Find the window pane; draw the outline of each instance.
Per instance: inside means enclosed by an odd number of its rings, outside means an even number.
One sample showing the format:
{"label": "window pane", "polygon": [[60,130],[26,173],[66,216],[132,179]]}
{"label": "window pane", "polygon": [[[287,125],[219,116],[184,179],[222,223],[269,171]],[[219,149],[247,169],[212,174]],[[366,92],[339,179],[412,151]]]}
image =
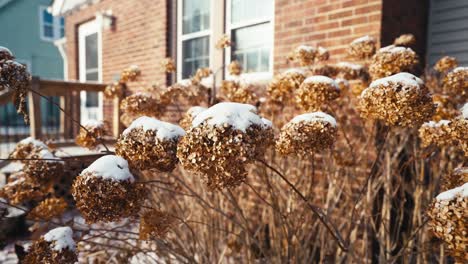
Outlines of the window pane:
{"label": "window pane", "polygon": [[60,17],[60,26],[64,27],[63,26],[65,25],[65,21],[64,17]]}
{"label": "window pane", "polygon": [[269,71],[271,43],[271,23],[265,23],[257,25],[236,29],[232,31],[232,38],[233,42],[232,53],[232,60],[238,60],[241,64],[245,72],[260,72]]}
{"label": "window pane", "polygon": [[273,15],[273,10],[274,0],[231,0],[231,23],[236,23],[243,22],[251,20],[266,19],[270,19]]}
{"label": "window pane", "polygon": [[204,30],[209,29],[210,11],[210,0],[184,0],[183,3],[182,13],[183,19],[183,34],[187,34]]}
{"label": "window pane", "polygon": [[52,14],[47,11],[47,9],[45,9],[42,11],[42,15],[43,21],[44,23],[48,23],[53,24],[53,18]]}
{"label": "window pane", "polygon": [[85,51],[86,69],[98,68],[98,50],[97,52],[98,44],[98,38],[97,40],[98,35],[96,32],[85,37]]}
{"label": "window pane", "polygon": [[54,33],[53,26],[51,25],[44,25],[43,30],[44,37],[51,38],[55,37],[54,36]]}
{"label": "window pane", "polygon": [[89,81],[97,81],[99,80],[98,76],[98,72],[97,70],[94,72],[88,72],[86,75],[86,80]]}
{"label": "window pane", "polygon": [[99,97],[98,92],[86,92],[86,107],[98,107],[99,105]]}
{"label": "window pane", "polygon": [[183,41],[182,46],[182,79],[188,78],[193,75],[198,68],[203,67],[209,67],[209,37],[202,37]]}
{"label": "window pane", "polygon": [[63,38],[65,35],[65,31],[63,27],[61,28],[60,29],[60,38]]}

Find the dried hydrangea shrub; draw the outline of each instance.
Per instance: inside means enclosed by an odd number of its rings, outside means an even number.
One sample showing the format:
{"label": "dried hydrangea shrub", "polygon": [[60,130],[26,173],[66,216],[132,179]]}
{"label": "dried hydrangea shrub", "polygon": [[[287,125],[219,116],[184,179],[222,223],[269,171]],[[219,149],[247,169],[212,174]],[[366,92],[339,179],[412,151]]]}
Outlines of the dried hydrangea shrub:
{"label": "dried hydrangea shrub", "polygon": [[416,44],[416,39],[414,35],[412,34],[405,34],[401,35],[395,39],[393,44],[396,46],[400,46],[407,47],[412,46]]}
{"label": "dried hydrangea shrub", "polygon": [[176,71],[176,65],[173,59],[169,57],[164,59],[160,62],[161,66],[164,70],[167,73],[171,73]]}
{"label": "dried hydrangea shrub", "polygon": [[436,145],[440,147],[449,146],[452,144],[452,137],[453,129],[450,125],[451,122],[448,120],[441,120],[437,122],[432,121],[424,123],[419,130],[419,136],[422,141],[422,145],[425,147],[432,145]]}
{"label": "dried hydrangea shrub", "polygon": [[0,47],[0,61],[13,60],[14,58],[13,54],[8,48],[1,46]]}
{"label": "dried hydrangea shrub", "polygon": [[267,92],[271,101],[277,103],[285,105],[289,104],[294,102],[294,93],[300,86],[305,79],[306,75],[304,71],[300,69],[290,69],[275,76],[270,84],[267,89]]}
{"label": "dried hydrangea shrub", "polygon": [[445,119],[449,120],[454,118],[458,115],[458,111],[456,109],[453,99],[454,98],[447,95],[441,94],[433,94],[433,100],[436,105],[436,109],[435,113],[432,118],[435,121],[439,121]]}
{"label": "dried hydrangea shrub", "polygon": [[373,80],[374,80],[392,75],[402,72],[412,72],[418,64],[419,60],[417,54],[413,50],[409,48],[390,45],[391,46],[384,47],[378,50],[377,52],[373,57],[369,66],[369,72]]}
{"label": "dried hydrangea shrub", "polygon": [[210,190],[218,190],[238,186],[245,180],[247,173],[245,166],[263,155],[267,147],[272,144],[273,136],[271,122],[259,116],[255,107],[251,105],[235,103],[219,103],[202,112],[196,116],[192,123],[192,126],[185,136],[180,141],[177,154],[184,168],[200,175]]}
{"label": "dried hydrangea shrub", "polygon": [[295,96],[296,102],[301,108],[307,111],[319,110],[322,105],[330,102],[336,99],[340,96],[340,90],[338,86],[334,80],[328,77],[324,76],[317,75],[306,78],[300,86],[295,92]]}
{"label": "dried hydrangea shrub", "polygon": [[66,202],[63,198],[49,198],[47,199],[46,199],[41,202],[28,213],[28,219],[39,220],[47,221],[52,219],[55,217],[61,216],[66,210],[68,208],[68,204]]}
{"label": "dried hydrangea shrub", "polygon": [[301,45],[297,47],[296,47],[292,53],[287,57],[291,61],[296,61],[302,66],[309,66],[313,64],[318,61],[325,61],[329,59],[329,51],[326,49],[322,47],[318,46],[319,47],[314,47],[306,45]]}
{"label": "dried hydrangea shrub", "polygon": [[452,122],[453,134],[453,138],[455,143],[454,145],[458,148],[460,148],[464,153],[466,158],[468,155],[468,118],[459,117],[459,118],[454,119]]}
{"label": "dried hydrangea shrub", "polygon": [[369,36],[363,36],[352,41],[348,47],[347,51],[348,55],[356,59],[363,60],[371,58],[375,53],[376,49],[376,42],[374,38]]}
{"label": "dried hydrangea shrub", "polygon": [[27,70],[26,66],[12,60],[0,60],[0,90],[4,90],[4,89],[13,91],[13,104],[14,104],[18,114],[23,115],[24,120],[26,124],[30,123],[28,113],[26,107],[27,95],[31,79],[31,75]]}
{"label": "dried hydrangea shrub", "polygon": [[223,80],[220,90],[223,95],[231,102],[244,103],[255,103],[257,100],[257,96],[253,91],[248,84],[243,83],[239,80]]}
{"label": "dried hydrangea shrub", "polygon": [[215,47],[218,49],[223,49],[231,46],[231,41],[228,35],[223,35],[216,43]]}
{"label": "dried hydrangea shrub", "polygon": [[24,203],[30,201],[38,201],[47,195],[50,191],[49,186],[41,184],[36,180],[34,178],[30,177],[23,172],[18,172],[11,175],[10,178],[13,178],[15,180],[10,181],[1,188],[0,189],[0,197],[3,197],[9,200],[11,204],[16,205]]}
{"label": "dried hydrangea shrub", "polygon": [[112,155],[107,155],[98,159],[80,174],[75,180],[72,186],[72,194],[76,202],[76,206],[87,223],[104,222],[110,222],[119,220],[126,217],[133,217],[137,215],[146,197],[146,191],[144,187],[134,182],[134,176],[129,172],[128,162],[124,159],[120,157]]}
{"label": "dried hydrangea shrub", "polygon": [[439,72],[447,72],[457,67],[458,66],[458,62],[456,58],[449,56],[445,56],[438,60],[434,66],[434,70],[438,71]]}
{"label": "dried hydrangea shrub", "polygon": [[51,230],[32,244],[27,253],[24,259],[21,263],[28,264],[48,263],[49,264],[72,264],[77,262],[78,260],[76,252],[76,245],[73,239],[73,230],[69,227],[59,227]]}
{"label": "dried hydrangea shrub", "polygon": [[424,122],[429,120],[435,111],[435,106],[428,90],[421,79],[409,73],[399,73],[388,77],[383,78],[372,82],[369,87],[362,92],[359,98],[359,109],[363,117],[381,120],[390,126],[415,127],[419,126]]}
{"label": "dried hydrangea shrub", "polygon": [[367,82],[370,78],[369,74],[366,68],[362,65],[353,63],[345,62],[340,62],[335,65],[335,68],[337,72],[337,76],[344,79],[348,80],[352,80],[361,79]]}
{"label": "dried hydrangea shrub", "polygon": [[181,98],[182,99],[187,101],[191,105],[198,105],[203,103],[207,101],[209,90],[205,82],[206,79],[202,79],[200,82],[196,83],[189,79],[190,80],[184,80],[174,84],[163,91],[160,97],[162,103],[166,104],[179,102]]}
{"label": "dried hydrangea shrub", "polygon": [[120,82],[125,83],[129,82],[130,81],[134,81],[138,78],[137,77],[141,75],[141,71],[137,65],[132,65],[122,71],[120,78]]}
{"label": "dried hydrangea shrub", "polygon": [[230,75],[232,75],[236,76],[241,74],[242,72],[242,67],[238,61],[237,60],[233,60],[228,66],[228,71]]}
{"label": "dried hydrangea shrub", "polygon": [[183,129],[188,130],[192,125],[193,120],[198,114],[207,109],[207,108],[199,106],[195,106],[190,108],[189,108],[182,118],[179,122],[179,124]]}
{"label": "dried hydrangea shrub", "polygon": [[27,159],[31,158],[35,155],[36,155],[42,150],[48,150],[48,146],[46,144],[39,140],[35,139],[31,137],[29,137],[22,140],[17,143],[14,150],[9,154],[9,158],[14,159]]}
{"label": "dried hydrangea shrub", "polygon": [[467,96],[468,94],[468,67],[458,67],[448,72],[443,81],[443,83],[445,91],[455,95]]}
{"label": "dried hydrangea shrub", "polygon": [[124,93],[124,87],[122,83],[118,82],[113,82],[113,83],[106,86],[104,92],[105,99],[106,98],[111,99],[116,97],[121,98],[119,97],[123,97]]}
{"label": "dried hydrangea shrub", "polygon": [[444,241],[450,255],[454,257],[457,262],[464,263],[468,260],[468,183],[464,183],[463,185],[441,193],[437,196],[435,200],[428,210],[428,214],[430,219],[429,224],[435,236]]}
{"label": "dried hydrangea shrub", "polygon": [[468,182],[468,167],[461,167],[456,169],[451,173],[445,176],[442,181],[441,185],[441,189],[442,191],[446,191],[455,188],[464,184]]}
{"label": "dried hydrangea shrub", "polygon": [[87,129],[80,128],[80,131],[75,140],[76,144],[85,148],[91,149],[95,149],[100,143],[100,139],[104,136],[106,132],[104,128],[104,123],[101,121],[97,121],[91,120],[86,122],[85,121],[82,125]]}
{"label": "dried hydrangea shrub", "polygon": [[47,150],[43,149],[36,154],[32,156],[32,160],[25,161],[23,169],[24,173],[31,177],[35,179],[42,184],[47,184],[51,183],[55,179],[57,179],[63,175],[65,170],[63,161]]}
{"label": "dried hydrangea shrub", "polygon": [[205,78],[209,77],[212,73],[211,69],[207,68],[198,68],[194,76],[191,79],[193,85],[199,85],[202,81]]}
{"label": "dried hydrangea shrub", "polygon": [[172,227],[175,219],[168,214],[158,210],[155,209],[151,210],[147,210],[143,212],[140,218],[139,235],[140,240],[147,240],[164,239],[165,237]]}
{"label": "dried hydrangea shrub", "polygon": [[116,154],[124,158],[129,162],[131,166],[141,170],[156,169],[165,172],[169,172],[174,169],[178,161],[176,154],[178,141],[186,133],[181,127],[149,117],[144,116],[137,119],[122,133],[117,142],[116,147]]}
{"label": "dried hydrangea shrub", "polygon": [[281,128],[280,136],[276,143],[276,150],[283,155],[294,154],[300,156],[307,156],[311,155],[315,152],[320,152],[331,147],[335,141],[337,130],[336,125],[337,127],[336,120],[331,116],[322,112],[313,112],[296,116],[289,122]]}

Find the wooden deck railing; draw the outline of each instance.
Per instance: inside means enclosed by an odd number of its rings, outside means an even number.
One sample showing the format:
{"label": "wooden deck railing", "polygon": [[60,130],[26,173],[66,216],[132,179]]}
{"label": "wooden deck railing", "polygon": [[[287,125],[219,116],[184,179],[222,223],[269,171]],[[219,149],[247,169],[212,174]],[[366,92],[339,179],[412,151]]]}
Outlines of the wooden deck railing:
{"label": "wooden deck railing", "polygon": [[[6,128],[7,134],[2,129],[0,144],[12,144],[25,137],[30,136],[40,139],[53,139],[59,141],[70,141],[75,138],[79,131],[79,125],[72,120],[80,120],[80,91],[95,92],[103,92],[106,85],[99,83],[86,83],[71,81],[61,81],[41,79],[37,77],[33,77],[31,83],[31,90],[28,94],[28,110],[30,118],[30,122],[29,135],[23,132],[19,133],[17,129],[11,129],[11,132]],[[65,111],[60,111],[58,127],[55,127],[53,132],[42,119],[41,110],[41,95],[48,97],[58,97],[57,105]],[[113,115],[111,120],[109,120],[112,124],[112,136],[117,137],[121,129],[119,120],[120,118],[119,111],[120,97],[113,99]],[[0,106],[3,106],[12,101],[12,91],[0,93]],[[0,119],[0,128],[5,125],[5,121]]]}

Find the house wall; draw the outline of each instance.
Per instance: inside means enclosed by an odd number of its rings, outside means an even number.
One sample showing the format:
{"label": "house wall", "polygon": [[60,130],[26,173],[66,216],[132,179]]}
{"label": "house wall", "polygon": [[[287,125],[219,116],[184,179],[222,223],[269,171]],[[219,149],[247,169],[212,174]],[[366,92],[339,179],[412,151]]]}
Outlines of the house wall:
{"label": "house wall", "polygon": [[329,49],[331,61],[345,60],[346,56],[346,46],[354,39],[366,35],[374,36],[376,40],[380,40],[382,23],[382,0],[336,0],[332,1],[326,0],[276,0],[275,15],[275,35],[274,54],[275,70],[278,71],[288,67],[287,56],[294,48],[301,44],[315,45],[319,45]]}

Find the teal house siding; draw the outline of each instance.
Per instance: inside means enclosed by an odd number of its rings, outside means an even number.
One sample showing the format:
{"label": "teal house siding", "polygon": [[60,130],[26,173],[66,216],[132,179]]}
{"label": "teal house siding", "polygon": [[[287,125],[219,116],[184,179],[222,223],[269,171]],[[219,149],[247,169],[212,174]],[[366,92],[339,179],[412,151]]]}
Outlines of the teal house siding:
{"label": "teal house siding", "polygon": [[[52,39],[48,40],[41,37],[41,6],[48,7],[52,1],[48,0],[0,0],[0,46],[4,46],[11,50],[18,61],[26,65],[33,76],[38,76],[44,79],[63,79],[63,61],[58,49],[54,44]],[[12,104],[0,108],[0,127],[18,131],[27,131],[21,117],[17,115]],[[58,123],[58,111],[44,100],[41,104],[42,110],[42,117],[46,124],[45,125],[51,127],[56,127]],[[0,131],[0,133],[12,133],[12,131]]]}

